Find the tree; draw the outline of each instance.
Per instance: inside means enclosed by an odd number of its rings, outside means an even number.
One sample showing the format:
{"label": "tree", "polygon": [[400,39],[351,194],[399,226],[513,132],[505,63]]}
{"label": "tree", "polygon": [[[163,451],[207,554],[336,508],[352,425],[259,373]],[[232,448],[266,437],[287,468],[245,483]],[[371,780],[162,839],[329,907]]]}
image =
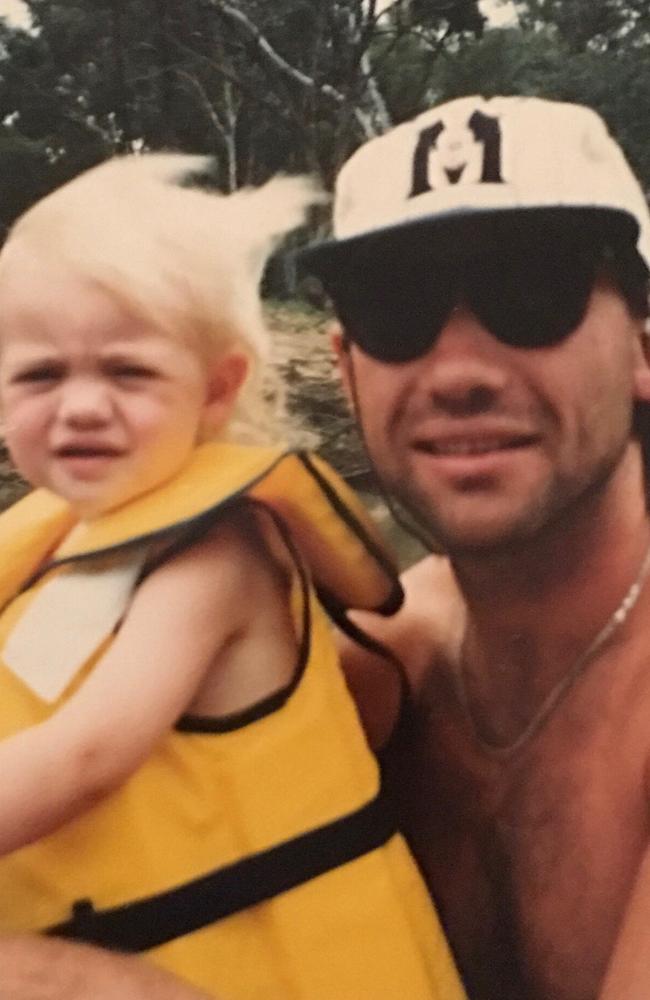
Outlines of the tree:
{"label": "tree", "polygon": [[441,100],[466,93],[528,93],[582,101],[598,108],[614,128],[650,187],[650,152],[645,143],[646,122],[650,119],[650,4],[642,0],[517,0],[519,26],[489,31],[475,0],[262,0],[27,0],[36,28],[31,33],[0,26],[0,167],[13,178],[2,194],[2,222],[6,225],[28,202],[90,164],[122,150],[169,148],[214,154],[216,183],[224,190],[261,182],[276,171],[312,171],[329,187],[342,162],[365,139]]}

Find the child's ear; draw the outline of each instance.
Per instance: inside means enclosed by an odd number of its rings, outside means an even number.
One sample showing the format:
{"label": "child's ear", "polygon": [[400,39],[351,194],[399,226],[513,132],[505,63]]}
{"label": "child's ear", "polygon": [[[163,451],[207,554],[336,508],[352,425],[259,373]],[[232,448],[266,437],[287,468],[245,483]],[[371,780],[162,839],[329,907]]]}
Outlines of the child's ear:
{"label": "child's ear", "polygon": [[208,371],[204,408],[204,428],[207,433],[217,432],[228,420],[235,405],[240,390],[246,378],[249,368],[249,360],[244,353],[233,352],[222,356],[210,363]]}

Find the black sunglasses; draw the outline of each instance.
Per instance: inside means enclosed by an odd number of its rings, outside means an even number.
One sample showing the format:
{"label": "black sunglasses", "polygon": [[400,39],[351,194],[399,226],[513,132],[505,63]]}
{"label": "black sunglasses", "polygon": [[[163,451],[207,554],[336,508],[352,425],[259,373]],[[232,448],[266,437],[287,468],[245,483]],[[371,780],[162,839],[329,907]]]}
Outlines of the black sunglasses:
{"label": "black sunglasses", "polygon": [[324,284],[348,338],[374,359],[388,363],[405,363],[428,353],[456,305],[466,305],[493,336],[506,345],[530,349],[550,346],[561,342],[582,322],[597,275],[608,270],[608,259],[614,260],[614,252],[606,246],[585,241],[584,234],[580,241],[562,239],[519,242],[450,261],[438,262],[420,248],[395,253],[358,256],[345,270],[323,276]]}

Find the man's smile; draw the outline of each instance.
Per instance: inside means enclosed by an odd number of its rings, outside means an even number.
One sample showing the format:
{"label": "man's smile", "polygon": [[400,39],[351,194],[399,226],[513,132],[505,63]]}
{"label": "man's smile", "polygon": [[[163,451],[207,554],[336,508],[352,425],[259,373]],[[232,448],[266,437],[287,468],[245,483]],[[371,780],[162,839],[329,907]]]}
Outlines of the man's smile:
{"label": "man's smile", "polygon": [[449,421],[433,423],[411,435],[411,447],[418,451],[441,456],[477,456],[527,447],[539,440],[539,434],[532,432],[529,428],[509,423],[490,421],[462,420],[452,425]]}
{"label": "man's smile", "polygon": [[416,441],[414,445],[415,449],[434,455],[447,456],[462,456],[483,455],[489,453],[523,448],[531,444],[535,439],[531,436],[525,436],[509,438],[463,438],[451,440],[432,440]]}

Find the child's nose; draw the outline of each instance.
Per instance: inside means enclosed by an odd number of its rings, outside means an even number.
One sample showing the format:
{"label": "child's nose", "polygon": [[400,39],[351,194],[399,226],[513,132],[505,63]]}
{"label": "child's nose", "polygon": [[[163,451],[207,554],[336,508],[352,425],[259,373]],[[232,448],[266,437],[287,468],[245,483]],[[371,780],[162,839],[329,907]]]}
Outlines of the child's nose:
{"label": "child's nose", "polygon": [[101,425],[111,418],[112,406],[108,387],[100,380],[92,378],[79,378],[71,380],[64,386],[60,401],[59,414],[60,419],[72,425],[81,427]]}

